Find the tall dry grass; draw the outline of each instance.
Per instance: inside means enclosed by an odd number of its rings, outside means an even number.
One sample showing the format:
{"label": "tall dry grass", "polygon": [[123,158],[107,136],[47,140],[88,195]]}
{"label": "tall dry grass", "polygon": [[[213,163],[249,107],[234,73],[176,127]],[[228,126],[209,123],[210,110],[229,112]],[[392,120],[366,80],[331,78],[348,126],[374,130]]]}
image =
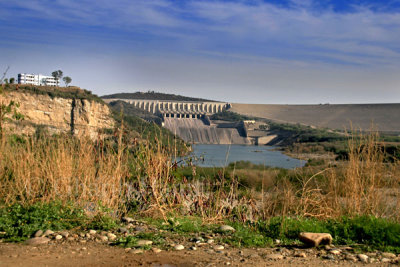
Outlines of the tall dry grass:
{"label": "tall dry grass", "polygon": [[249,194],[244,194],[241,183],[234,177],[246,175],[246,171],[236,169],[228,181],[224,172],[212,179],[190,181],[174,176],[175,165],[165,146],[156,138],[151,146],[148,142],[136,144],[127,144],[120,130],[112,142],[101,140],[94,143],[91,139],[67,137],[27,137],[18,142],[11,141],[10,136],[4,136],[0,141],[0,204],[8,204],[19,203],[28,205],[38,202],[50,202],[54,201],[71,202],[82,207],[98,207],[105,206],[121,213],[136,211],[149,216],[161,216],[165,218],[171,213],[183,215],[199,215],[206,221],[219,221],[229,217],[243,221],[278,216],[304,216],[327,218],[368,214],[380,217],[389,217],[400,221],[399,184],[400,172],[399,163],[386,163],[383,150],[377,135],[359,136],[349,139],[348,145],[349,149],[348,160],[337,162],[320,169],[315,167],[299,169],[289,172],[287,176],[273,179],[271,171],[266,174],[259,170],[252,174],[262,176],[262,181],[253,177],[256,186],[261,186],[261,195],[256,198]]}
{"label": "tall dry grass", "polygon": [[400,221],[400,201],[398,197],[400,193],[399,183],[400,179],[400,166],[398,162],[392,163],[385,162],[385,155],[384,148],[380,142],[378,134],[374,133],[365,135],[359,133],[353,135],[348,141],[348,160],[332,163],[319,170],[306,168],[293,171],[291,175],[276,182],[276,185],[270,188],[263,198],[263,217],[267,217],[279,215],[286,216],[306,216],[324,218],[333,218],[343,216],[368,215],[390,218]]}
{"label": "tall dry grass", "polygon": [[97,143],[85,138],[77,139],[66,136],[64,137],[53,137],[39,138],[31,137],[25,138],[23,142],[10,142],[6,136],[0,143],[0,174],[1,180],[0,191],[1,201],[7,204],[11,204],[16,202],[24,204],[32,204],[36,202],[49,202],[53,201],[72,202],[83,206],[89,203],[94,203],[113,208],[117,208],[121,202],[122,197],[121,190],[128,173],[124,150],[121,145],[117,149]]}
{"label": "tall dry grass", "polygon": [[130,211],[136,211],[149,216],[161,216],[165,218],[172,213],[184,215],[189,214],[202,216],[206,221],[216,221],[221,220],[232,214],[237,209],[248,204],[248,200],[239,198],[233,182],[226,188],[226,182],[218,179],[208,183],[203,183],[196,181],[178,180],[173,174],[174,164],[165,146],[156,138],[152,144],[145,142],[132,145],[125,143],[121,130],[114,140],[109,142],[102,140],[95,142],[86,138],[76,138],[68,136],[51,137],[47,136],[33,137],[25,137],[17,141],[11,141],[13,136],[5,135],[0,142],[0,204],[12,204],[17,203],[28,205],[40,202],[47,202],[59,201],[83,207],[95,212],[99,207],[106,207],[112,209],[120,214]]}

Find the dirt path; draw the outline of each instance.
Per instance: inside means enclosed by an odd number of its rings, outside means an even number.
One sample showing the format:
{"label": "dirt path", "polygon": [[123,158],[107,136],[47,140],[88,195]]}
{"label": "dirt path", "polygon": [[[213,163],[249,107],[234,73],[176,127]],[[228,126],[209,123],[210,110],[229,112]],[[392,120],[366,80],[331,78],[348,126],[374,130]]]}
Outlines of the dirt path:
{"label": "dirt path", "polygon": [[[307,250],[305,258],[290,256],[281,256],[283,253],[271,248],[265,249],[229,249],[219,252],[214,251],[207,249],[201,249],[194,251],[187,250],[179,251],[164,251],[157,253],[151,251],[147,251],[142,254],[134,254],[133,250],[127,251],[123,248],[111,246],[94,242],[90,242],[86,244],[50,243],[45,245],[35,246],[30,246],[22,244],[12,244],[0,243],[0,266],[150,266],[154,267],[191,266],[283,266],[344,266],[367,265],[359,262],[323,259],[316,256],[318,252],[314,249]],[[372,265],[383,264],[377,263]]]}

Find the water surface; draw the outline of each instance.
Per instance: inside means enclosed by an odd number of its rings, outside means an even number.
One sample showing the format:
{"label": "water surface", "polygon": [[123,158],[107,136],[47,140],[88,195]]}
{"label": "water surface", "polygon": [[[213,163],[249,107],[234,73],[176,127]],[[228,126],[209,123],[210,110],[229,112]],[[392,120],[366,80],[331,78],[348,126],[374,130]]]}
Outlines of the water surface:
{"label": "water surface", "polygon": [[269,146],[258,146],[236,145],[218,145],[199,144],[191,146],[193,147],[192,157],[200,159],[195,161],[195,165],[205,167],[223,167],[228,165],[229,163],[239,161],[249,161],[255,164],[262,164],[266,166],[290,169],[303,166],[307,161],[291,158],[279,151],[274,150],[275,147]]}

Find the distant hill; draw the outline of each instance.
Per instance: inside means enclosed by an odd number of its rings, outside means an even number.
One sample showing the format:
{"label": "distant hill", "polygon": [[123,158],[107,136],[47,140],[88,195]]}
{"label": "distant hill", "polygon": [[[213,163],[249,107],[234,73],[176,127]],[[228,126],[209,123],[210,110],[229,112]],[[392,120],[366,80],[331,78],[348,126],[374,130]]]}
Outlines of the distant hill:
{"label": "distant hill", "polygon": [[372,125],[375,130],[388,133],[400,133],[400,104],[335,104],[313,105],[282,105],[260,104],[245,104],[233,103],[230,111],[235,112],[242,115],[268,119],[280,123],[300,124],[322,128],[327,128],[341,130],[353,128],[355,130],[361,129],[366,131],[370,130]]}
{"label": "distant hill", "polygon": [[102,96],[101,98],[106,99],[133,99],[154,100],[163,100],[182,101],[186,101],[207,102],[217,102],[213,100],[212,100],[197,98],[182,96],[181,95],[169,94],[162,93],[151,91],[146,92],[124,93],[119,93],[107,95]]}

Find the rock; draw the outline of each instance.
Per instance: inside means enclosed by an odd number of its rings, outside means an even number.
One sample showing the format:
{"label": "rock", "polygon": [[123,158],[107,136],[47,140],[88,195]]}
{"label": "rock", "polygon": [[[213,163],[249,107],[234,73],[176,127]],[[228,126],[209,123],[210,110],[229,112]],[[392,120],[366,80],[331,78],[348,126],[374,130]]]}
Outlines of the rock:
{"label": "rock", "polygon": [[134,221],[134,219],[130,217],[122,217],[122,222],[131,223],[135,222]]}
{"label": "rock", "polygon": [[143,250],[141,249],[135,249],[131,250],[131,253],[136,254],[142,254],[143,252]]}
{"label": "rock", "polygon": [[106,236],[100,236],[100,240],[103,242],[107,242],[108,241],[108,237]]}
{"label": "rock", "polygon": [[155,253],[160,253],[162,250],[158,248],[152,248],[152,251]]}
{"label": "rock", "polygon": [[64,231],[60,232],[60,233],[63,237],[68,238],[70,234],[68,233],[70,232]]}
{"label": "rock", "polygon": [[132,248],[125,248],[125,252],[129,252]]}
{"label": "rock", "polygon": [[111,233],[107,233],[107,236],[110,241],[114,241],[117,237],[115,234]]}
{"label": "rock", "polygon": [[95,235],[97,232],[98,231],[91,229],[93,230],[89,230],[89,234],[91,235]]}
{"label": "rock", "polygon": [[128,229],[126,227],[122,227],[118,229],[119,232],[124,233],[128,233]]}
{"label": "rock", "polygon": [[392,259],[396,258],[396,255],[393,253],[388,252],[384,252],[381,254],[383,258],[387,258]]}
{"label": "rock", "polygon": [[39,230],[34,233],[34,237],[39,237],[43,235],[43,231],[41,230]]}
{"label": "rock", "polygon": [[392,262],[392,260],[388,258],[382,258],[381,261],[383,263],[388,263]]}
{"label": "rock", "polygon": [[184,246],[182,245],[175,245],[174,248],[175,250],[179,251],[184,249]]}
{"label": "rock", "polygon": [[281,240],[277,239],[274,241],[276,242],[274,243],[279,245],[281,242]]}
{"label": "rock", "polygon": [[75,238],[73,237],[68,237],[67,240],[70,241],[75,241]]}
{"label": "rock", "polygon": [[53,231],[48,229],[48,230],[45,231],[42,236],[44,237],[54,234],[54,232]]}
{"label": "rock", "polygon": [[335,257],[332,255],[323,255],[322,258],[324,259],[331,260],[335,260]]}
{"label": "rock", "polygon": [[50,240],[49,238],[43,237],[36,237],[29,239],[25,241],[25,244],[30,245],[36,245],[47,244]]}
{"label": "rock", "polygon": [[137,226],[133,229],[137,232],[145,232],[146,230],[146,228],[142,226]]}
{"label": "rock", "polygon": [[223,225],[220,227],[220,231],[225,232],[232,232],[236,230],[232,227],[228,225]]}
{"label": "rock", "polygon": [[138,240],[137,242],[137,246],[143,246],[152,245],[153,242],[150,240]]}
{"label": "rock", "polygon": [[357,259],[354,255],[350,254],[347,254],[345,257],[346,260],[356,262],[357,260]]}
{"label": "rock", "polygon": [[55,238],[56,240],[60,240],[64,237],[61,235],[56,235]]}
{"label": "rock", "polygon": [[224,246],[220,245],[218,245],[213,248],[216,250],[224,250]]}
{"label": "rock", "polygon": [[211,244],[215,241],[212,239],[208,239],[207,242],[207,244]]}
{"label": "rock", "polygon": [[272,260],[281,260],[283,259],[283,255],[279,254],[270,254],[266,256],[267,259]]}
{"label": "rock", "polygon": [[329,253],[333,255],[340,255],[341,254],[341,250],[337,249],[333,249],[329,250]]}
{"label": "rock", "polygon": [[194,238],[190,241],[197,243],[205,242],[203,241],[205,240],[201,237],[196,237]]}
{"label": "rock", "polygon": [[196,249],[198,248],[194,246],[193,245],[190,249],[194,251],[198,250]]}
{"label": "rock", "polygon": [[296,252],[295,257],[305,258],[308,256],[303,252],[299,252],[301,253],[297,253]]}
{"label": "rock", "polygon": [[358,254],[357,257],[360,261],[364,263],[368,263],[368,261],[369,257],[367,255],[363,254]]}
{"label": "rock", "polygon": [[85,236],[88,240],[89,239],[91,238],[91,235],[88,233],[86,233]]}
{"label": "rock", "polygon": [[329,246],[332,242],[332,236],[328,233],[317,233],[301,232],[299,235],[299,239],[305,244],[311,246],[316,247],[323,244],[328,244]]}

